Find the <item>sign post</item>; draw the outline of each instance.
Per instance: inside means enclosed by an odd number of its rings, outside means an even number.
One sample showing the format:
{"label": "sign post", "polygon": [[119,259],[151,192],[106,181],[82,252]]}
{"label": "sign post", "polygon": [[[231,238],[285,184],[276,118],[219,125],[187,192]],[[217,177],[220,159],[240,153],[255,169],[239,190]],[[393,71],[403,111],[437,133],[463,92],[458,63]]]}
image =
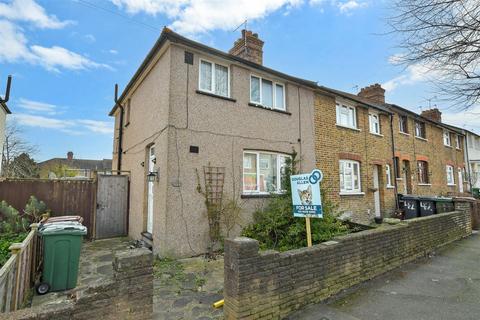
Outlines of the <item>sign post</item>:
{"label": "sign post", "polygon": [[323,178],[322,172],[315,168],[310,174],[291,175],[291,185],[293,208],[294,217],[305,217],[306,223],[307,243],[308,247],[312,246],[311,227],[310,218],[323,218],[323,212],[320,189],[320,183]]}

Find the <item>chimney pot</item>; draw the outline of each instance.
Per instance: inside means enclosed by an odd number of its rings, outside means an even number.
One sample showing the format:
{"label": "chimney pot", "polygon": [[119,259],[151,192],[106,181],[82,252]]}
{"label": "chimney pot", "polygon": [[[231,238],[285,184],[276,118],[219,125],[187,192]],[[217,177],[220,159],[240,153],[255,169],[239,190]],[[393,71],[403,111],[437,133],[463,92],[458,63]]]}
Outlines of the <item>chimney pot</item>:
{"label": "chimney pot", "polygon": [[258,34],[251,31],[243,29],[241,38],[235,41],[233,46],[228,53],[242,58],[261,65],[263,64],[263,48],[264,42],[258,38]]}
{"label": "chimney pot", "polygon": [[73,152],[71,151],[70,150],[67,154],[67,159],[69,160],[73,160]]}
{"label": "chimney pot", "polygon": [[376,83],[375,84],[362,88],[361,89],[359,93],[357,95],[364,98],[369,99],[375,102],[381,103],[385,103],[385,89],[382,88],[380,84]]}

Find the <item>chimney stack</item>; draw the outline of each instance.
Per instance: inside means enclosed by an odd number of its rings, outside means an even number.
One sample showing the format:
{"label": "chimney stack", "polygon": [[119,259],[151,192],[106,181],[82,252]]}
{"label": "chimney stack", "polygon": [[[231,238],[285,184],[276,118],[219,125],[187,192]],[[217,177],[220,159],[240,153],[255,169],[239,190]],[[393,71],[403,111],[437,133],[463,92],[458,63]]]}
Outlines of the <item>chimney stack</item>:
{"label": "chimney stack", "polygon": [[261,65],[263,64],[263,48],[264,42],[258,38],[258,34],[248,30],[244,29],[242,31],[242,37],[236,40],[233,46],[228,53],[242,58]]}
{"label": "chimney stack", "polygon": [[67,160],[71,161],[72,159],[73,161],[73,152],[71,151],[70,150],[67,154]]}
{"label": "chimney stack", "polygon": [[421,112],[421,116],[422,116],[431,120],[435,122],[441,123],[442,121],[441,117],[442,113],[440,112],[438,108],[432,108],[434,109],[429,109]]}
{"label": "chimney stack", "polygon": [[357,95],[360,97],[366,98],[375,102],[381,103],[385,103],[385,89],[382,88],[380,84],[376,83],[374,84],[361,89],[359,93]]}

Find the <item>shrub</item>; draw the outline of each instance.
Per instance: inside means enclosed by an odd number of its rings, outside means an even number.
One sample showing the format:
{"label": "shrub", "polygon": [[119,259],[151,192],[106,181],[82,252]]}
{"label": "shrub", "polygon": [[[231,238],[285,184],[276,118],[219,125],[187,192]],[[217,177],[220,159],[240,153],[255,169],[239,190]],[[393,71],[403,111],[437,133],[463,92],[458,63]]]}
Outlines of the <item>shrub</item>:
{"label": "shrub", "polygon": [[[307,241],[305,219],[301,218],[294,218],[292,210],[292,199],[290,181],[290,176],[297,173],[296,166],[296,153],[294,152],[292,158],[287,160],[285,174],[282,179],[282,189],[287,191],[283,194],[273,195],[267,204],[264,209],[258,210],[253,214],[253,222],[243,229],[242,235],[258,240],[260,244],[260,249],[275,249],[281,251],[289,250],[307,246]],[[344,234],[348,232],[348,227],[335,218],[336,206],[330,201],[324,199],[322,190],[323,208],[323,219],[311,219],[312,242],[317,243],[329,240],[338,235]]]}
{"label": "shrub", "polygon": [[13,234],[25,232],[28,230],[29,225],[29,221],[20,215],[18,211],[7,203],[6,201],[0,201],[0,234]]}

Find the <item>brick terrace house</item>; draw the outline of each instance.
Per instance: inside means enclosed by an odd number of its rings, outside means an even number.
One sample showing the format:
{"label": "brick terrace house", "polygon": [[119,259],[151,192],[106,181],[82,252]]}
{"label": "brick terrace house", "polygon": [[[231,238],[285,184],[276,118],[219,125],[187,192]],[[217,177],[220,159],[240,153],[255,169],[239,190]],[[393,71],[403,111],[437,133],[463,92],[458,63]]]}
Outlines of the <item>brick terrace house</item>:
{"label": "brick terrace house", "polygon": [[[296,78],[263,66],[263,42],[250,31],[242,31],[242,38],[236,41],[229,54],[185,38],[165,28],[159,39],[125,89],[110,114],[115,117],[113,169],[130,171],[130,212],[129,235],[151,243],[155,254],[189,256],[206,252],[209,245],[209,229],[204,196],[197,191],[198,179],[203,186],[204,167],[219,167],[224,169],[223,184],[223,200],[241,197],[243,206],[242,215],[238,222],[243,225],[250,221],[252,212],[263,203],[270,194],[281,191],[280,179],[285,160],[295,149],[300,159],[299,167],[303,171],[311,171],[315,166],[313,120],[314,90],[316,83]],[[156,181],[146,181],[150,172],[156,174]],[[238,225],[234,231],[237,235],[240,229]]]}
{"label": "brick terrace house", "polygon": [[468,184],[465,172],[464,135],[460,129],[442,123],[439,109],[426,110],[420,115],[399,106],[385,102],[384,90],[378,83],[364,88],[356,95],[320,86],[315,97],[316,166],[323,170],[325,176],[322,186],[327,189],[326,196],[337,203],[344,216],[356,221],[367,223],[375,216],[384,216],[393,213],[397,206],[397,194],[438,195],[451,195],[462,194],[466,191]]}

